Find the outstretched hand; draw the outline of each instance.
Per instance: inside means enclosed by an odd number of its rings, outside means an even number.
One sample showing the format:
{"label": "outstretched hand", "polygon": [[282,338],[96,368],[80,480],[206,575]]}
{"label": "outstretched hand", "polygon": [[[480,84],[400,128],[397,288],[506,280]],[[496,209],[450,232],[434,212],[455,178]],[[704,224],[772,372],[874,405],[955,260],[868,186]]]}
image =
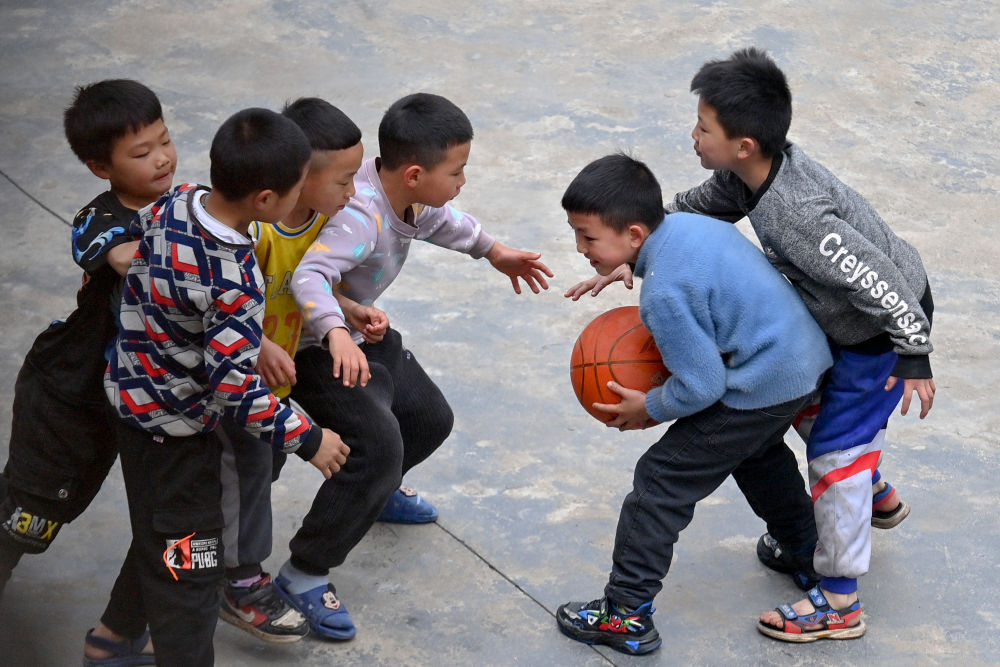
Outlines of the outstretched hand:
{"label": "outstretched hand", "polygon": [[617,427],[620,431],[645,429],[658,423],[649,416],[646,407],[646,393],[637,390],[626,388],[613,381],[608,381],[607,387],[622,398],[621,403],[611,404],[594,403],[592,407],[615,417],[606,423],[608,427]]}
{"label": "outstretched hand", "polygon": [[485,256],[495,268],[509,277],[513,286],[514,292],[521,295],[521,289],[518,279],[520,278],[537,295],[541,289],[548,289],[547,276],[551,278],[554,274],[545,264],[540,261],[540,253],[529,252],[510,248],[497,241]]}
{"label": "outstretched hand", "polygon": [[[921,405],[920,419],[924,419],[932,407],[936,390],[936,386],[932,378],[927,378],[923,379],[904,379],[904,385],[900,415],[906,415],[909,409],[913,392],[916,392],[920,401]],[[899,379],[893,376],[888,379],[885,386],[885,390],[889,391],[895,387]]]}
{"label": "outstretched hand", "polygon": [[576,301],[587,292],[590,291],[592,296],[596,296],[607,286],[614,282],[621,280],[627,289],[633,289],[633,274],[628,264],[623,264],[607,275],[602,275],[598,274],[571,287],[564,295],[566,297]]}

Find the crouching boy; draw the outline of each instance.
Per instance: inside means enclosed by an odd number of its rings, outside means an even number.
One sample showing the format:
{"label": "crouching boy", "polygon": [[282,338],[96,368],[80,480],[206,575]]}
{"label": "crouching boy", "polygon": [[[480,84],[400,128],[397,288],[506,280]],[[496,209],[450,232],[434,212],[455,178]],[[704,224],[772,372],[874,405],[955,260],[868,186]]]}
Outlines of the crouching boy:
{"label": "crouching boy", "polygon": [[[572,181],[562,200],[580,252],[601,275],[608,275],[624,263],[634,265],[634,275],[643,279],[639,312],[672,374],[664,384],[645,393],[609,383],[609,387],[623,398],[619,404],[597,405],[613,416],[608,425],[624,430],[644,428],[652,422],[673,422],[661,438],[648,449],[635,465],[634,486],[623,503],[617,530],[611,575],[602,596],[590,602],[569,602],[558,608],[557,621],[562,632],[581,642],[605,644],[625,653],[642,654],[658,649],[662,641],[652,622],[653,601],[670,566],[674,542],[692,519],[696,503],[711,494],[732,473],[756,513],[771,525],[776,517],[787,517],[793,502],[803,534],[813,526],[810,505],[794,458],[782,439],[797,414],[808,403],[832,360],[826,339],[794,289],[733,225],[687,213],[663,215],[661,189],[647,166],[624,155],[609,155],[590,164]],[[786,524],[784,539],[797,539],[794,522]]]}

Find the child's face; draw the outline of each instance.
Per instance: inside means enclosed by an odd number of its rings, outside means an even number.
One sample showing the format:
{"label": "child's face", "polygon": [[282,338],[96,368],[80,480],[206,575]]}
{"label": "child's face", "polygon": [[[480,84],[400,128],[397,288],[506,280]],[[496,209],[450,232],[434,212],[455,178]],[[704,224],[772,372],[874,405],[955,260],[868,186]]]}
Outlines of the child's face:
{"label": "child's face", "polygon": [[363,153],[363,143],[359,142],[355,145],[344,150],[314,151],[309,172],[301,192],[299,203],[305,205],[310,209],[331,216],[343,209],[355,193],[354,178],[362,163]]}
{"label": "child's face", "polygon": [[740,138],[730,139],[723,128],[719,123],[716,109],[700,98],[698,106],[698,120],[691,135],[694,140],[694,150],[699,157],[704,168],[713,170],[730,169],[737,163],[737,155],[741,142]]}
{"label": "child's face", "polygon": [[137,209],[152,203],[171,187],[177,161],[176,149],[162,118],[134,132],[130,131],[114,142],[109,163],[88,163],[95,174],[110,181],[111,187],[124,206]]}
{"label": "child's face", "polygon": [[449,201],[457,197],[466,180],[464,173],[464,168],[468,161],[471,148],[471,141],[450,147],[447,151],[444,159],[431,169],[422,171],[414,193],[417,202],[434,207],[442,207]]}
{"label": "child's face", "polygon": [[638,251],[631,228],[618,232],[605,224],[597,214],[568,212],[568,222],[575,232],[576,248],[590,263],[598,274],[607,275],[622,264],[635,261]]}

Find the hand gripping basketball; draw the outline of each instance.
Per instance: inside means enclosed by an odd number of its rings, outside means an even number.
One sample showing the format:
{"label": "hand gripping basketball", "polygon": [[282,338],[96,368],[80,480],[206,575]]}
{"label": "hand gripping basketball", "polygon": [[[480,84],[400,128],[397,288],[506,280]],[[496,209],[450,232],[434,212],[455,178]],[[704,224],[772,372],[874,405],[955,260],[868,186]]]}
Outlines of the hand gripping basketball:
{"label": "hand gripping basketball", "polygon": [[585,327],[575,343],[571,359],[571,380],[578,400],[589,413],[601,422],[611,421],[615,416],[593,409],[593,403],[615,404],[620,402],[620,397],[606,386],[610,380],[624,387],[645,392],[664,383],[670,374],[663,362],[659,351],[652,336],[642,323],[637,306],[627,306],[613,309],[600,315]]}

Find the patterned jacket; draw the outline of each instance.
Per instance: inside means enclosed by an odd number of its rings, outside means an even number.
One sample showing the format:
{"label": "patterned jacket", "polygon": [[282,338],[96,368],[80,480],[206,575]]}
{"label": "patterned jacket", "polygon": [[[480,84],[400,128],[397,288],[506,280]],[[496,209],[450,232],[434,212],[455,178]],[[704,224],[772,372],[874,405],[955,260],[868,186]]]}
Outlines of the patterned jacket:
{"label": "patterned jacket", "polygon": [[318,449],[322,433],[305,417],[277,401],[254,369],[260,346],[264,302],[261,276],[249,238],[239,244],[221,240],[208,231],[196,214],[194,200],[206,194],[207,188],[185,183],[139,213],[137,221],[144,235],[125,281],[120,318],[120,331],[104,382],[108,398],[125,422],[147,431],[170,436],[184,436],[214,430],[224,414],[284,452],[295,452],[308,461]]}

